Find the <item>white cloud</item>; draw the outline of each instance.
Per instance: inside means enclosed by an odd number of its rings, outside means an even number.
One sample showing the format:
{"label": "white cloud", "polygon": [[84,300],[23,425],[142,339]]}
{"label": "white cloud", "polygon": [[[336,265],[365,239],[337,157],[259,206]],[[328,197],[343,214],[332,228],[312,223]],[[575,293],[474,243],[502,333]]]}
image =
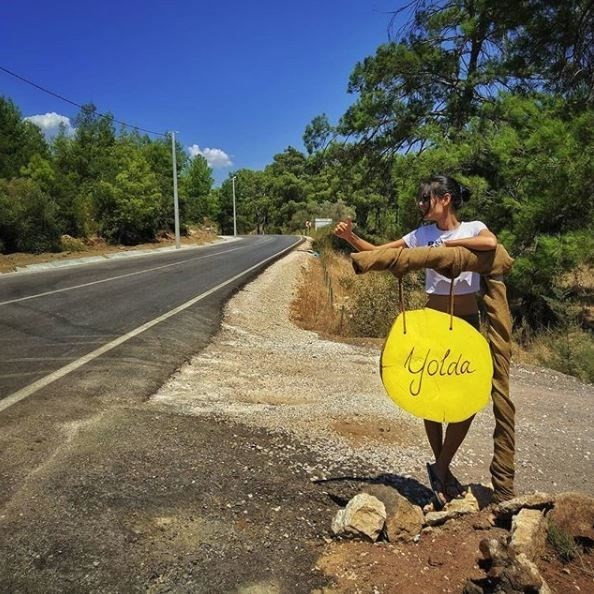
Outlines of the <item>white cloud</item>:
{"label": "white cloud", "polygon": [[201,149],[196,143],[188,148],[188,152],[192,158],[198,155],[204,156],[209,166],[214,169],[228,167],[233,164],[230,158],[230,156],[221,149],[215,148],[205,148]]}
{"label": "white cloud", "polygon": [[54,112],[42,114],[25,117],[24,119],[30,121],[39,127],[49,140],[58,134],[60,125],[64,126],[66,135],[70,136],[74,134],[75,130],[72,126],[69,118]]}

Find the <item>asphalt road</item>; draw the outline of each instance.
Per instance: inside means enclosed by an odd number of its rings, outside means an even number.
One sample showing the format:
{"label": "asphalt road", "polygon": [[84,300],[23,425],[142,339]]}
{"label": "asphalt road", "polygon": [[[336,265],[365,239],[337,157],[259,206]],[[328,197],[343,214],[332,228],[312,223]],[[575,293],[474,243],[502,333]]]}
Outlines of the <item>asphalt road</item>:
{"label": "asphalt road", "polygon": [[[299,480],[285,453],[297,454],[287,438],[216,418],[204,419],[169,413],[146,403],[166,378],[202,347],[219,327],[223,304],[233,292],[300,240],[289,237],[249,237],[237,242],[184,251],[53,271],[0,277],[0,390],[0,521],[0,592],[60,593],[289,591],[308,592],[327,583],[320,573],[313,570],[320,546],[317,528],[329,513],[325,499],[302,471]],[[317,521],[301,519],[304,493],[310,494]],[[249,518],[236,504],[253,497],[258,502]],[[292,520],[270,511],[288,505]],[[277,462],[268,456],[270,447],[280,454]],[[13,395],[27,393],[32,385],[36,389],[17,401]]]}
{"label": "asphalt road", "polygon": [[[221,307],[228,296],[277,255],[298,242],[295,237],[277,236],[254,236],[232,242],[178,252],[171,252],[28,274],[16,274],[0,278],[0,411],[23,398],[48,389],[55,380],[70,376],[74,386],[88,363],[100,364],[107,374],[113,374],[115,363],[125,361],[120,385],[136,375],[134,366],[141,368],[148,385],[135,385],[135,397],[146,395],[146,388],[153,389],[157,379],[163,380],[198,347],[206,343],[218,324]],[[164,341],[170,342],[173,357],[167,356],[167,365],[160,364]],[[113,384],[113,378],[107,378],[105,384]],[[159,373],[146,373],[148,367]]]}

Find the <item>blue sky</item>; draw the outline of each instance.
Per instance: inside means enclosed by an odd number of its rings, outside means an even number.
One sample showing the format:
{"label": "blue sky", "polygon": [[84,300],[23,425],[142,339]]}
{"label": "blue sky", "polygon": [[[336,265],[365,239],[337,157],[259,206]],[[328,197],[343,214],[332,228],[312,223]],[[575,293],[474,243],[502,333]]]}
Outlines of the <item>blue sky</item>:
{"label": "blue sky", "polygon": [[[303,129],[315,115],[326,112],[333,123],[353,100],[346,92],[349,75],[355,65],[388,39],[389,13],[402,4],[402,0],[306,0],[290,3],[266,1],[205,3],[200,1],[108,0],[101,2],[21,0],[0,5],[0,65],[79,103],[94,102],[100,111],[111,111],[117,119],[155,131],[178,130],[181,143],[211,158],[218,183],[236,168],[262,168],[290,144],[302,150]],[[72,118],[77,109],[0,72],[0,94],[11,97],[26,117],[53,113]],[[45,124],[57,118],[45,116]]]}

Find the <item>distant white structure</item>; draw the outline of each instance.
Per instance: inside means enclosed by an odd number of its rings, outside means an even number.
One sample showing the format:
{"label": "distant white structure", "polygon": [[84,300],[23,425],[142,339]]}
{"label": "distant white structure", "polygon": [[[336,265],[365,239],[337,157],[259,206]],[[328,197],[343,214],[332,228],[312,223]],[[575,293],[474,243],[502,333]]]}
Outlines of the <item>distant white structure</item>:
{"label": "distant white structure", "polygon": [[318,229],[332,225],[333,221],[333,219],[329,218],[315,218],[314,221],[314,229]]}

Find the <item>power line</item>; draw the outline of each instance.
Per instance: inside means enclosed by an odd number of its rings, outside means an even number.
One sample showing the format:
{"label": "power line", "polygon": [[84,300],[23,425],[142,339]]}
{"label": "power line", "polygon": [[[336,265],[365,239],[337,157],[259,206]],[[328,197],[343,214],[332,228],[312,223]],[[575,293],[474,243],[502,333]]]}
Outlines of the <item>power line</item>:
{"label": "power line", "polygon": [[[84,108],[82,105],[60,95],[33,82],[5,68],[0,65],[0,70],[44,92],[63,101],[82,109]],[[107,114],[96,112],[97,115],[101,117],[112,117],[113,121],[117,123],[136,130],[159,136],[167,137],[166,134],[149,130],[118,120]]]}

